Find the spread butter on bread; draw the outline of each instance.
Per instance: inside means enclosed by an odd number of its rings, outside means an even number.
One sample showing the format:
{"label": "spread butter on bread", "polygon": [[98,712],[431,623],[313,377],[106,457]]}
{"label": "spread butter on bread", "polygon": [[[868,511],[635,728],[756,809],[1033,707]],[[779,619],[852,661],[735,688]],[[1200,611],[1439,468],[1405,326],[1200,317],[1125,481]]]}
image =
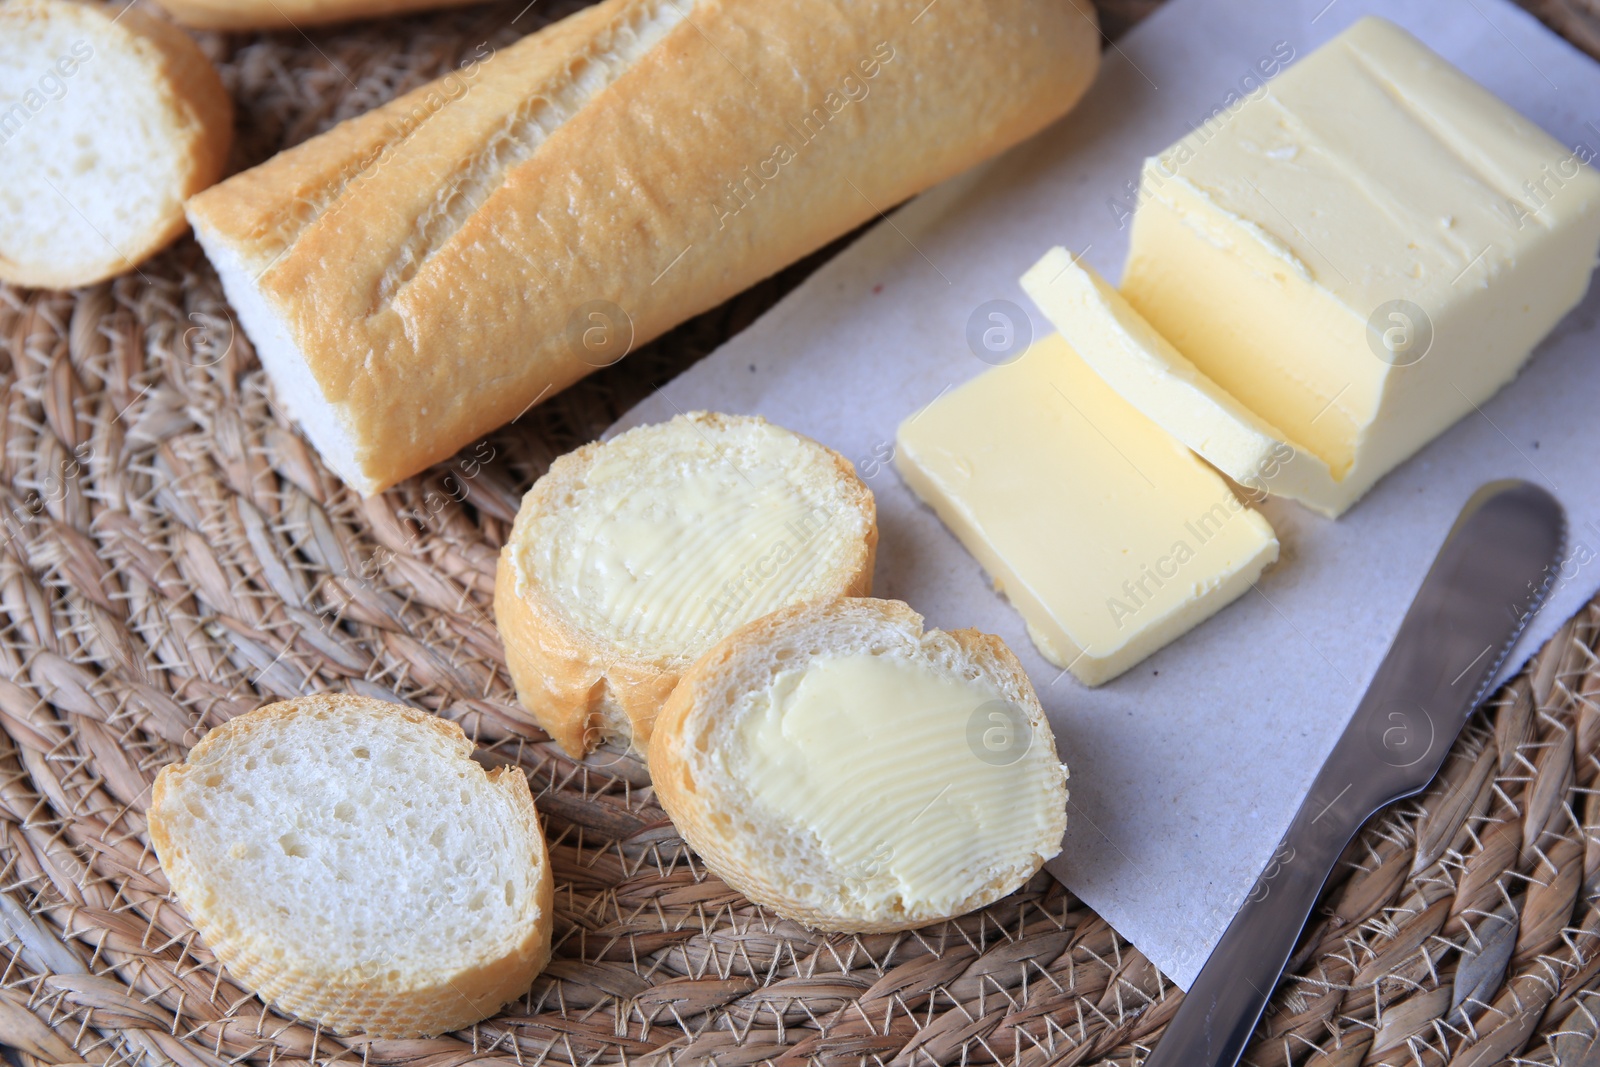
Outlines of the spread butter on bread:
{"label": "spread butter on bread", "polygon": [[653,720],[681,674],[701,653],[746,622],[795,602],[868,594],[877,540],[874,499],[846,459],[816,442],[755,417],[697,412],[633,429],[560,458],[526,495],[497,567],[495,614],[521,703],[567,752],[578,755],[609,739],[647,750]]}
{"label": "spread butter on bread", "polygon": [[748,897],[785,917],[831,932],[882,932],[921,926],[987,905],[1017,888],[1059,851],[1066,824],[1066,773],[1033,687],[1015,657],[998,638],[969,630],[924,630],[922,618],[897,600],[846,599],[790,607],[750,623],[710,649],[683,677],[657,721],[648,759],[656,794],[682,835],[712,871]]}

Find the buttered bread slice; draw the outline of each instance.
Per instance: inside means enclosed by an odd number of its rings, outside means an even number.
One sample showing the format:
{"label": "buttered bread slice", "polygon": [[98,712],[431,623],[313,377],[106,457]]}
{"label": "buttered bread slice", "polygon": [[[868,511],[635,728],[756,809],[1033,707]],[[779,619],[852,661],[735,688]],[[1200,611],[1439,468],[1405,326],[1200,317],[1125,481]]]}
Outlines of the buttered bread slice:
{"label": "buttered bread slice", "polygon": [[550,955],[553,894],[551,867],[526,776],[515,768],[482,769],[460,727],[422,711],[357,696],[322,694],[274,704],[233,719],[208,733],[183,761],[161,770],[148,815],[150,839],[173,891],[210,949],[238,982],[284,1010],[342,1033],[362,1032],[381,1039],[430,1036],[474,1024],[526,992]]}
{"label": "buttered bread slice", "polygon": [[715,646],[687,672],[658,721],[649,761],[657,796],[690,846],[731,886],[784,916],[827,931],[874,932],[913,928],[980,908],[1014,890],[1059,851],[1066,824],[1066,771],[1033,688],[1017,660],[998,638],[972,631],[924,631],[922,618],[898,600],[846,599],[787,608],[748,625]]}
{"label": "buttered bread slice", "polygon": [[792,603],[868,594],[877,538],[874,499],[845,458],[807,438],[751,416],[692,413],[587,446],[557,460],[525,497],[497,572],[495,611],[521,703],[568,753],[583,754],[606,738],[647,750],[654,718],[683,671],[709,647],[745,623]]}

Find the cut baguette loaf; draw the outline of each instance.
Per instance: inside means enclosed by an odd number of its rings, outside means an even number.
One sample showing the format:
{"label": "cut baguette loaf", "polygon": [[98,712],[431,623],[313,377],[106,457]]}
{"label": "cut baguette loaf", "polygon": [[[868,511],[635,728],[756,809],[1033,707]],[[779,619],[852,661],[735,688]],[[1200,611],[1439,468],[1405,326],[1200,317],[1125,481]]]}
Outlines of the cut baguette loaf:
{"label": "cut baguette loaf", "polygon": [[682,679],[657,722],[648,762],[657,795],[682,835],[715,873],[751,899],[803,924],[830,931],[879,932],[917,927],[983,906],[1014,890],[1059,851],[1066,824],[1066,774],[1034,690],[1015,657],[998,638],[973,631],[924,631],[921,617],[898,601],[849,599],[786,608],[741,628],[704,655]]}
{"label": "cut baguette loaf", "polygon": [[232,140],[232,104],[219,75],[192,39],[175,26],[131,8],[113,15],[109,9],[69,0],[5,0],[0,5],[0,209],[0,279],[26,286],[64,288],[89,284],[134,268],[185,230],[183,201],[220,178]]}
{"label": "cut baguette loaf", "polygon": [[874,499],[846,459],[812,440],[754,417],[695,412],[588,445],[557,460],[526,494],[497,569],[495,613],[522,706],[567,752],[579,756],[608,738],[647,752],[654,718],[684,670],[711,645],[754,618],[794,602],[869,594],[877,537]]}
{"label": "cut baguette loaf", "polygon": [[401,15],[430,9],[462,6],[479,0],[157,0],[177,21],[195,29],[218,30],[282,30],[361,19]]}
{"label": "cut baguette loaf", "polygon": [[605,0],[495,53],[487,50],[458,71],[302,144],[190,201],[188,215],[284,404],[332,469],[363,495],[374,493],[455,451],[578,379],[905,199],[1031,134],[1071,108],[1097,69],[1099,38],[1090,4],[1041,0],[930,4],[923,0],[844,5],[828,0]]}
{"label": "cut baguette loaf", "polygon": [[286,1011],[339,1032],[394,1038],[437,1035],[479,1021],[526,992],[549,957],[554,888],[545,844],[525,775],[511,767],[486,772],[470,758],[473,747],[456,724],[416,710],[357,696],[320,695],[274,704],[230,721],[207,734],[182,763],[165,767],[156,780],[149,816],[150,839],[174,893],[217,958],[240,983]]}

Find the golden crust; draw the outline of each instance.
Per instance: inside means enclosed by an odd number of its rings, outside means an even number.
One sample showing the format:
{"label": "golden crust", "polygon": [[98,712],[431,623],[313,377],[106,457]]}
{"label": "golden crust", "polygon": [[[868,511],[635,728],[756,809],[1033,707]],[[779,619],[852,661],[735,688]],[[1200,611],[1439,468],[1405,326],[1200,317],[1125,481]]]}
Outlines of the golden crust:
{"label": "golden crust", "polygon": [[[233,140],[233,102],[214,66],[187,33],[165,21],[130,7],[113,18],[100,8],[67,0],[8,0],[0,6],[0,33],[11,32],[2,27],[9,20],[75,19],[89,31],[116,41],[119,47],[142,54],[172,116],[182,132],[181,141],[170,149],[187,161],[184,184],[175,192],[179,203],[213,185],[222,177]],[[110,255],[95,271],[65,272],[53,263],[23,263],[0,256],[0,279],[19,285],[42,288],[68,288],[90,284],[124,273],[164,248],[189,227],[181,209],[167,216],[153,219],[143,235],[122,245],[121,254]]]}
{"label": "golden crust", "polygon": [[926,188],[1027,137],[1064,113],[1082,95],[1097,67],[1099,39],[1088,5],[1031,0],[929,6],[922,0],[842,6],[830,0],[698,0],[688,17],[557,127],[530,156],[492,175],[481,206],[427,251],[419,268],[394,289],[397,264],[412,263],[419,220],[430,216],[526,101],[567,95],[618,27],[684,5],[657,0],[607,0],[227,181],[191,202],[188,214],[209,245],[235,253],[300,351],[321,395],[349,428],[356,455],[331,459],[347,481],[369,495],[439,460],[592,371],[571,327],[591,301],[620,308],[638,346]]}
{"label": "golden crust", "polygon": [[[747,845],[730,833],[730,821],[709,802],[696,781],[694,746],[699,735],[694,719],[702,693],[715,700],[721,674],[742,648],[776,641],[793,628],[842,611],[872,610],[886,626],[923,634],[923,618],[901,601],[869,599],[795,605],[754,621],[714,646],[685,674],[658,717],[648,763],[656,796],[680,833],[713,873],[751,900],[808,927],[830,932],[878,933],[912,929],[970,912],[1000,899],[1021,883],[992,883],[979,888],[948,912],[879,916],[863,919],[845,918],[815,909],[796,898],[782,879],[765,869]],[[1054,746],[1053,736],[1041,705],[1019,661],[1000,638],[970,629],[945,632],[1008,690],[1040,736]],[[1064,833],[1067,795],[1064,780],[1057,782],[1063,814],[1061,828]],[[1051,851],[1059,842],[1040,842]]]}
{"label": "golden crust", "polygon": [[377,1038],[416,1038],[460,1029],[493,1014],[504,1004],[525,994],[550,957],[553,916],[553,882],[548,851],[525,774],[505,766],[488,773],[489,785],[503,793],[528,839],[535,844],[541,876],[536,891],[537,918],[519,941],[486,955],[476,967],[436,977],[436,981],[417,988],[385,988],[383,974],[351,973],[332,977],[304,972],[275,959],[272,945],[259,944],[226,925],[211,909],[211,892],[185,860],[164,815],[169,795],[215,747],[247,744],[251,739],[317,707],[340,706],[372,714],[397,715],[435,731],[463,758],[469,758],[474,747],[457,724],[425,712],[353,695],[321,694],[268,705],[212,729],[191,751],[185,762],[167,765],[157,776],[147,817],[150,840],[175,895],[218,960],[241,985],[295,1016],[323,1023],[339,1033],[361,1032]]}
{"label": "golden crust", "polygon": [[[510,536],[502,549],[496,575],[494,609],[510,672],[522,707],[570,755],[580,758],[607,739],[610,730],[601,711],[608,699],[626,718],[627,735],[619,738],[642,754],[648,753],[657,715],[679,681],[679,668],[636,655],[605,642],[571,623],[528,573],[518,577],[517,556],[534,518],[564,487],[582,479],[608,443],[595,441],[557,459],[524,497]],[[866,529],[859,554],[840,573],[833,597],[870,596],[878,533],[874,498],[846,457],[800,434],[794,435],[822,450],[833,461],[836,479],[848,490],[847,504],[862,514]],[[740,417],[698,412],[696,416],[713,423]]]}

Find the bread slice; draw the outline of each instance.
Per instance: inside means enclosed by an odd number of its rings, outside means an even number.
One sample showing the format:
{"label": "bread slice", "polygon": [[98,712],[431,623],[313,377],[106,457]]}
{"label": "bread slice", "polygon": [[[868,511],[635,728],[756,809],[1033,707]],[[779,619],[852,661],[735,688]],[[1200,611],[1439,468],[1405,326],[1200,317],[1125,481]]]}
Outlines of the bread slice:
{"label": "bread slice", "polygon": [[869,594],[877,539],[874,498],[846,459],[822,445],[756,417],[697,412],[632,430],[559,458],[526,494],[497,569],[495,613],[520,701],[566,751],[578,756],[609,738],[647,752],[654,718],[683,671],[708,648],[746,622],[794,602]]}
{"label": "bread slice", "polygon": [[333,471],[368,496],[450,455],[584,376],[921,191],[1037,132],[1073,106],[1093,78],[1101,46],[1091,3],[1034,0],[930,4],[925,0],[846,4],[829,0],[603,0],[509,46],[479,51],[457,70],[229,179],[188,203],[189,218],[283,403]]}
{"label": "bread slice", "polygon": [[788,608],[751,623],[716,645],[687,672],[658,719],[648,761],[657,796],[683,836],[714,872],[751,899],[788,918],[828,931],[883,932],[920,926],[985,906],[1015,889],[1059,851],[1066,824],[1066,771],[1033,688],[1017,660],[1000,639],[973,631],[924,631],[922,618],[898,600],[848,599]]}
{"label": "bread slice", "polygon": [[0,279],[25,286],[63,288],[88,284],[130,270],[185,230],[183,202],[221,177],[232,139],[232,102],[215,69],[186,32],[133,8],[120,11],[67,0],[5,0],[0,3],[0,225]]}
{"label": "bread slice", "polygon": [[419,11],[466,5],[479,0],[157,0],[178,22],[195,29],[218,30],[288,30],[360,19],[397,16]]}
{"label": "bread slice", "polygon": [[456,724],[417,710],[357,696],[315,695],[267,706],[213,729],[181,763],[163,768],[155,783],[149,817],[150,839],[175,895],[217,958],[241,984],[288,1012],[343,1033],[362,1032],[381,1039],[432,1036],[477,1022],[526,992],[549,958],[553,902],[552,873],[526,776],[512,767],[487,772],[471,759],[473,747]]}

